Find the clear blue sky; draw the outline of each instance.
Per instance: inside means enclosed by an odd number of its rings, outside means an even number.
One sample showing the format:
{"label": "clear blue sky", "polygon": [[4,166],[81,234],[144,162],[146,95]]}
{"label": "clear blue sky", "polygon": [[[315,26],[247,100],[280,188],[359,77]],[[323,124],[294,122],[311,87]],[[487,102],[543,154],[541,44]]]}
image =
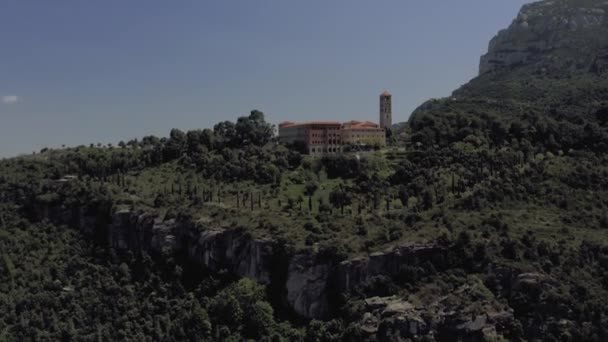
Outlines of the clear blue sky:
{"label": "clear blue sky", "polygon": [[0,157],[33,152],[47,146],[116,142],[150,134],[166,136],[173,126],[184,130],[211,127],[218,121],[233,120],[253,109],[265,111],[268,121],[328,119],[334,120],[363,119],[378,121],[378,94],[385,88],[393,93],[394,122],[405,121],[413,109],[429,98],[445,96],[477,74],[478,61],[492,36],[509,24],[526,0],[413,1],[397,0],[223,0],[219,1],[187,0],[113,0],[93,1],[71,0],[1,0],[0,6]]}

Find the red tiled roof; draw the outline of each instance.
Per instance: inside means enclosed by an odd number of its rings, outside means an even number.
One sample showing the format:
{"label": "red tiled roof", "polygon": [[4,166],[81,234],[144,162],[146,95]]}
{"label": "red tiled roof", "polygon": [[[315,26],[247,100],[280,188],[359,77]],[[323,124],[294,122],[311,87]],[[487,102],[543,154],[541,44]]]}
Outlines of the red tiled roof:
{"label": "red tiled roof", "polygon": [[318,125],[335,125],[340,126],[341,124],[340,122],[322,121],[315,121],[311,122],[297,123],[288,122],[284,122],[279,125],[282,127],[290,127],[299,126]]}
{"label": "red tiled roof", "polygon": [[348,126],[345,128],[352,128],[363,129],[367,128],[372,129],[376,129],[380,126],[375,123],[368,121],[358,121],[355,120],[344,123],[344,126]]}
{"label": "red tiled roof", "polygon": [[339,126],[344,129],[380,129],[379,125],[373,122],[369,121],[363,121],[353,120],[344,123],[328,121],[318,121],[299,123],[295,123],[286,121],[279,124],[280,128],[293,127],[309,126],[316,125],[335,126]]}

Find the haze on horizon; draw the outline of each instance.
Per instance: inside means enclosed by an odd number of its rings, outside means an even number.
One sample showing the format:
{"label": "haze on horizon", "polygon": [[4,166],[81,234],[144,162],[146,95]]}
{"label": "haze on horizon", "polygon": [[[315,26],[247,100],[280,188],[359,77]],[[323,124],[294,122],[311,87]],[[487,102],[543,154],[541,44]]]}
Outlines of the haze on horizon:
{"label": "haze on horizon", "polygon": [[470,0],[466,5],[452,1],[409,2],[397,0],[351,0],[288,2],[279,0],[206,2],[190,0],[177,3],[158,0],[85,2],[74,0],[26,2],[18,0],[7,0],[0,3],[0,37],[3,47],[0,59],[0,158],[39,150],[44,147],[71,146],[93,143],[111,143],[150,135],[167,136],[171,127],[184,130],[211,127],[219,121],[233,120],[255,108],[263,111],[270,122],[329,119],[339,121],[358,119],[378,121],[378,93],[387,88],[393,95],[393,122],[406,121],[411,111],[427,99],[446,96],[477,74],[479,56],[486,51],[489,40],[501,29],[507,27],[526,0]]}

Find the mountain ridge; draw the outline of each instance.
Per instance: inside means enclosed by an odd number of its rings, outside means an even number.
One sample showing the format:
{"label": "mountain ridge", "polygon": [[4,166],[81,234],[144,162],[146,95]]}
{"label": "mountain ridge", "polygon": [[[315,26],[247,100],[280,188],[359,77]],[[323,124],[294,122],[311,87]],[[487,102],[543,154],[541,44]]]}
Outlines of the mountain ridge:
{"label": "mountain ridge", "polygon": [[524,138],[533,144],[548,146],[553,152],[583,149],[599,150],[606,148],[608,140],[606,129],[608,106],[608,79],[606,75],[608,60],[608,2],[601,0],[558,0],[537,2],[523,6],[517,17],[508,28],[499,32],[490,42],[488,52],[480,58],[480,74],[453,92],[450,97],[426,101],[411,114],[409,122],[412,128],[412,141],[424,144],[446,145],[463,141],[466,137],[487,145],[502,144],[511,129],[518,131],[517,138]]}

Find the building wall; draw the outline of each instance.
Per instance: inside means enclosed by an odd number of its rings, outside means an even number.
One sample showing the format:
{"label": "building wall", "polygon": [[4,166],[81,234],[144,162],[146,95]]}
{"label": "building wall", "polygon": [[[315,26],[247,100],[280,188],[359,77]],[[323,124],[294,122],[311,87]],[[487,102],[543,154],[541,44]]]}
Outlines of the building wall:
{"label": "building wall", "polygon": [[342,141],[341,132],[341,126],[333,124],[331,125],[313,125],[310,126],[308,141],[309,154],[328,153],[336,153],[341,152]]}
{"label": "building wall", "polygon": [[386,145],[386,134],[385,129],[381,128],[379,125],[372,122],[351,121],[343,124],[342,129],[343,141],[345,144],[364,145],[382,146]]}
{"label": "building wall", "polygon": [[309,154],[332,153],[338,153],[342,151],[341,123],[308,123],[304,124],[284,123],[279,126],[279,141],[283,143],[290,144],[298,142],[304,143],[305,147]]}
{"label": "building wall", "polygon": [[376,129],[364,128],[353,128],[351,129],[344,129],[342,133],[344,145],[345,144],[361,145],[386,146],[386,137],[385,130],[380,128]]}
{"label": "building wall", "polygon": [[299,125],[294,126],[289,126],[285,127],[279,126],[279,142],[287,144],[292,144],[298,142],[302,142],[308,144],[308,127]]}
{"label": "building wall", "polygon": [[386,145],[386,137],[385,130],[378,125],[371,122],[352,121],[343,124],[339,123],[306,123],[302,124],[290,123],[283,123],[279,125],[279,141],[286,144],[303,143],[309,154],[341,153],[344,144],[376,146],[382,146]]}

